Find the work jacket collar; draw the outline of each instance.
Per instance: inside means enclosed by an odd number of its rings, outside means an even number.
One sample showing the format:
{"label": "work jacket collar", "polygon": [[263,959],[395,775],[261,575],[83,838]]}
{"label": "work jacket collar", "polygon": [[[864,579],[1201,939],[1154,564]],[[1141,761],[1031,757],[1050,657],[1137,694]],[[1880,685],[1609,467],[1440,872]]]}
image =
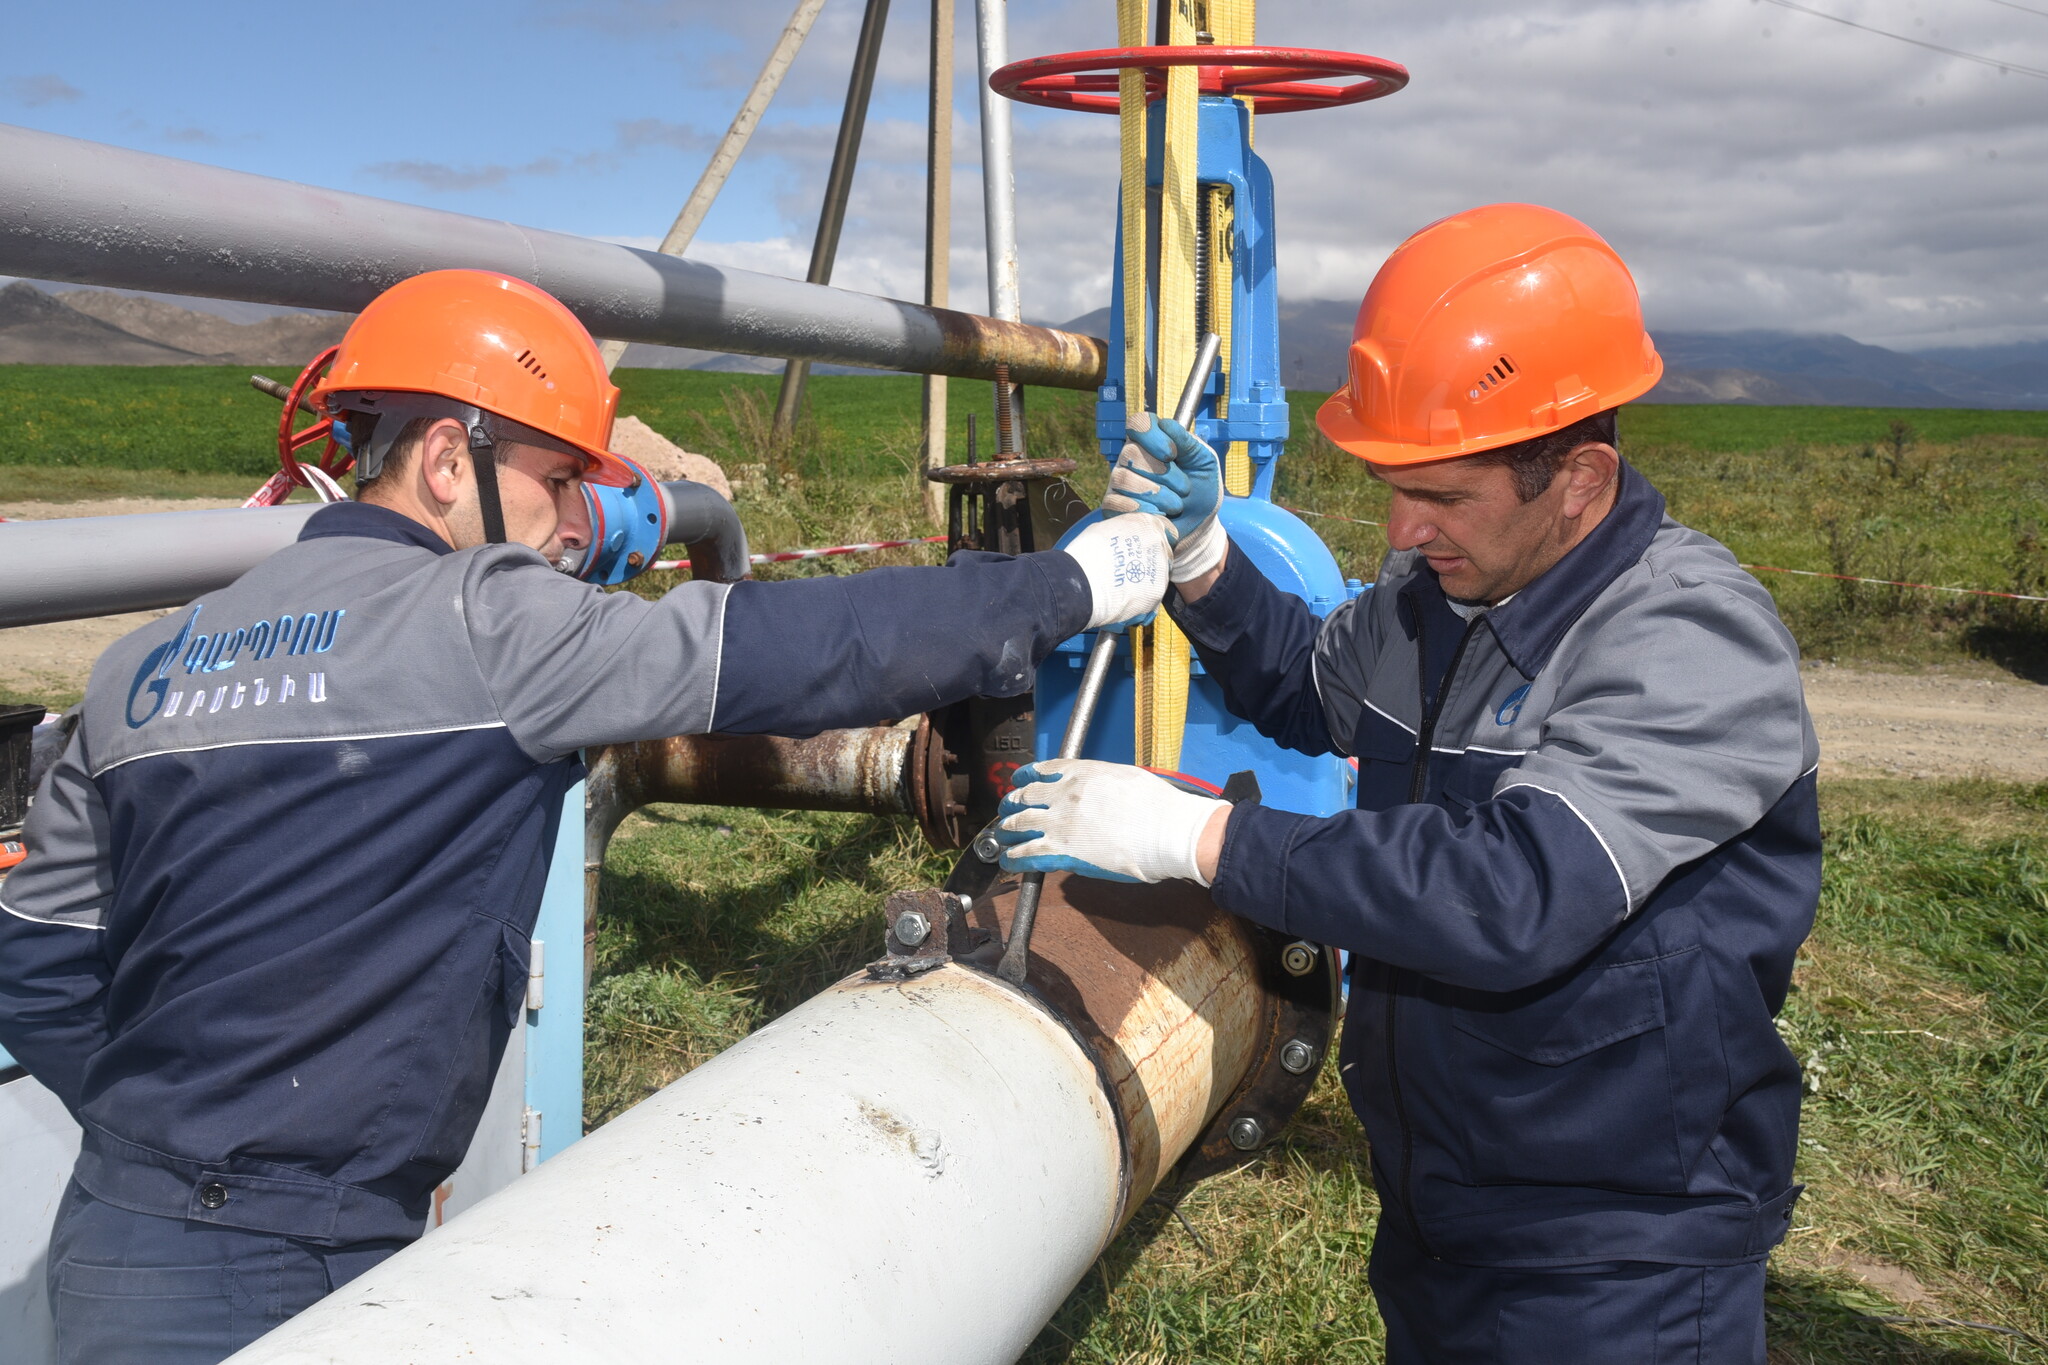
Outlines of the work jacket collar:
{"label": "work jacket collar", "polygon": [[352,501],[343,501],[324,506],[309,518],[298,537],[300,541],[333,537],[359,537],[383,540],[420,547],[441,555],[452,553],[452,547],[423,524],[385,507]]}
{"label": "work jacket collar", "polygon": [[[1524,677],[1533,678],[1543,668],[1569,628],[1618,576],[1643,556],[1664,519],[1665,498],[1640,472],[1623,460],[1618,469],[1618,490],[1615,505],[1601,522],[1559,562],[1504,603],[1488,610],[1485,618],[1507,659]],[[1421,569],[1401,589],[1418,617],[1428,596],[1444,597],[1434,573],[1420,560]]]}

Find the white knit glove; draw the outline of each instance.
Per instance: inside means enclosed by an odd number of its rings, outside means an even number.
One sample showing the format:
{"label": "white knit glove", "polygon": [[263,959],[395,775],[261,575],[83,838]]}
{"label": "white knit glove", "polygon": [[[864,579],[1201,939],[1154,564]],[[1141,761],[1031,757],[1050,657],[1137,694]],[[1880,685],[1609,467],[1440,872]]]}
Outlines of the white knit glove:
{"label": "white knit glove", "polygon": [[1062,549],[1078,563],[1089,584],[1093,601],[1087,629],[1117,628],[1147,619],[1156,611],[1166,590],[1171,553],[1165,520],[1155,515],[1130,515],[1100,520],[1083,527]]}
{"label": "white knit glove", "polygon": [[1147,883],[1183,878],[1210,885],[1200,874],[1197,853],[1202,832],[1224,801],[1187,792],[1142,768],[1094,760],[1050,758],[1027,765],[1014,774],[1015,787],[1001,802],[994,836],[1004,847],[1000,864],[1006,870],[1032,872],[1067,871],[1114,881]]}
{"label": "white knit glove", "polygon": [[1169,576],[1175,584],[1186,583],[1213,570],[1223,559],[1228,545],[1218,514],[1223,493],[1221,465],[1213,448],[1173,420],[1139,412],[1127,421],[1127,440],[1112,472],[1102,506],[1105,517],[1136,512],[1150,512],[1167,517],[1175,553]]}

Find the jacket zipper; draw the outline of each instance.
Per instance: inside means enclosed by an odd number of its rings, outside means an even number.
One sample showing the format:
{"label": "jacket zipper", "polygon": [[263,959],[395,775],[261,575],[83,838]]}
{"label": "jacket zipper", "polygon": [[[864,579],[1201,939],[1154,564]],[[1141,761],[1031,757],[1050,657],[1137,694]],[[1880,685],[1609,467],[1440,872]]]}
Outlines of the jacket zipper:
{"label": "jacket zipper", "polygon": [[[1413,1136],[1399,1079],[1397,1059],[1398,982],[1402,971],[1389,964],[1385,1029],[1387,1074],[1394,1114],[1401,1133],[1400,1202],[1411,1237],[1425,1257],[1439,1259],[1420,1227],[1412,1195]],[[1432,708],[1426,685],[1427,648],[1420,611],[1416,615],[1419,699],[1424,709],[1408,802],[1421,803],[1425,793],[1430,755],[1437,723],[1466,648],[1481,619],[1477,617],[1468,622],[1450,659]]]}

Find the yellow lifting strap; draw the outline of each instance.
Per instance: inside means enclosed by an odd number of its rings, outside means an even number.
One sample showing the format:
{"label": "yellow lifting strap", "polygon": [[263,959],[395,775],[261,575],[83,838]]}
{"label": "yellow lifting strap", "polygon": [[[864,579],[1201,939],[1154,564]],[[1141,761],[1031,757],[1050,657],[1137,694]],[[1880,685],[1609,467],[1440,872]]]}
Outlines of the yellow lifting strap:
{"label": "yellow lifting strap", "polygon": [[[1157,311],[1149,396],[1146,383],[1147,197],[1145,190],[1145,72],[1127,69],[1120,76],[1125,344],[1122,382],[1128,412],[1157,410],[1175,394],[1193,362],[1198,331],[1203,323],[1223,337],[1225,358],[1230,354],[1232,206],[1224,189],[1197,194],[1199,75],[1193,66],[1166,69],[1165,121],[1158,232]],[[1135,692],[1135,753],[1140,765],[1178,771],[1185,728],[1192,657],[1190,642],[1163,612],[1152,627],[1130,632]],[[1167,8],[1167,43],[1192,46],[1201,27],[1220,44],[1249,45],[1253,40],[1254,0],[1160,0]],[[1146,44],[1146,0],[1118,0],[1119,42],[1126,47]],[[1225,488],[1240,497],[1251,492],[1251,465],[1241,441],[1225,451]],[[1198,270],[1208,277],[1209,319],[1196,318]]]}

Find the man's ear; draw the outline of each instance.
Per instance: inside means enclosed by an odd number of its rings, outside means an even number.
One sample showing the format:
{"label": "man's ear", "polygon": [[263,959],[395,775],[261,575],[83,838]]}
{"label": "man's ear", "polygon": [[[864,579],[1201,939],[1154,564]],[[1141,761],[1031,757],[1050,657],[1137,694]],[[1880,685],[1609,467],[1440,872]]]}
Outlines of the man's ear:
{"label": "man's ear", "polygon": [[434,423],[421,437],[417,459],[418,476],[424,493],[432,505],[450,509],[459,502],[472,476],[467,447],[467,431],[461,423],[450,418]]}
{"label": "man's ear", "polygon": [[1618,452],[1613,446],[1600,442],[1587,442],[1576,447],[1567,455],[1563,468],[1565,492],[1563,515],[1573,518],[1580,516],[1597,503],[1617,479],[1620,460]]}

